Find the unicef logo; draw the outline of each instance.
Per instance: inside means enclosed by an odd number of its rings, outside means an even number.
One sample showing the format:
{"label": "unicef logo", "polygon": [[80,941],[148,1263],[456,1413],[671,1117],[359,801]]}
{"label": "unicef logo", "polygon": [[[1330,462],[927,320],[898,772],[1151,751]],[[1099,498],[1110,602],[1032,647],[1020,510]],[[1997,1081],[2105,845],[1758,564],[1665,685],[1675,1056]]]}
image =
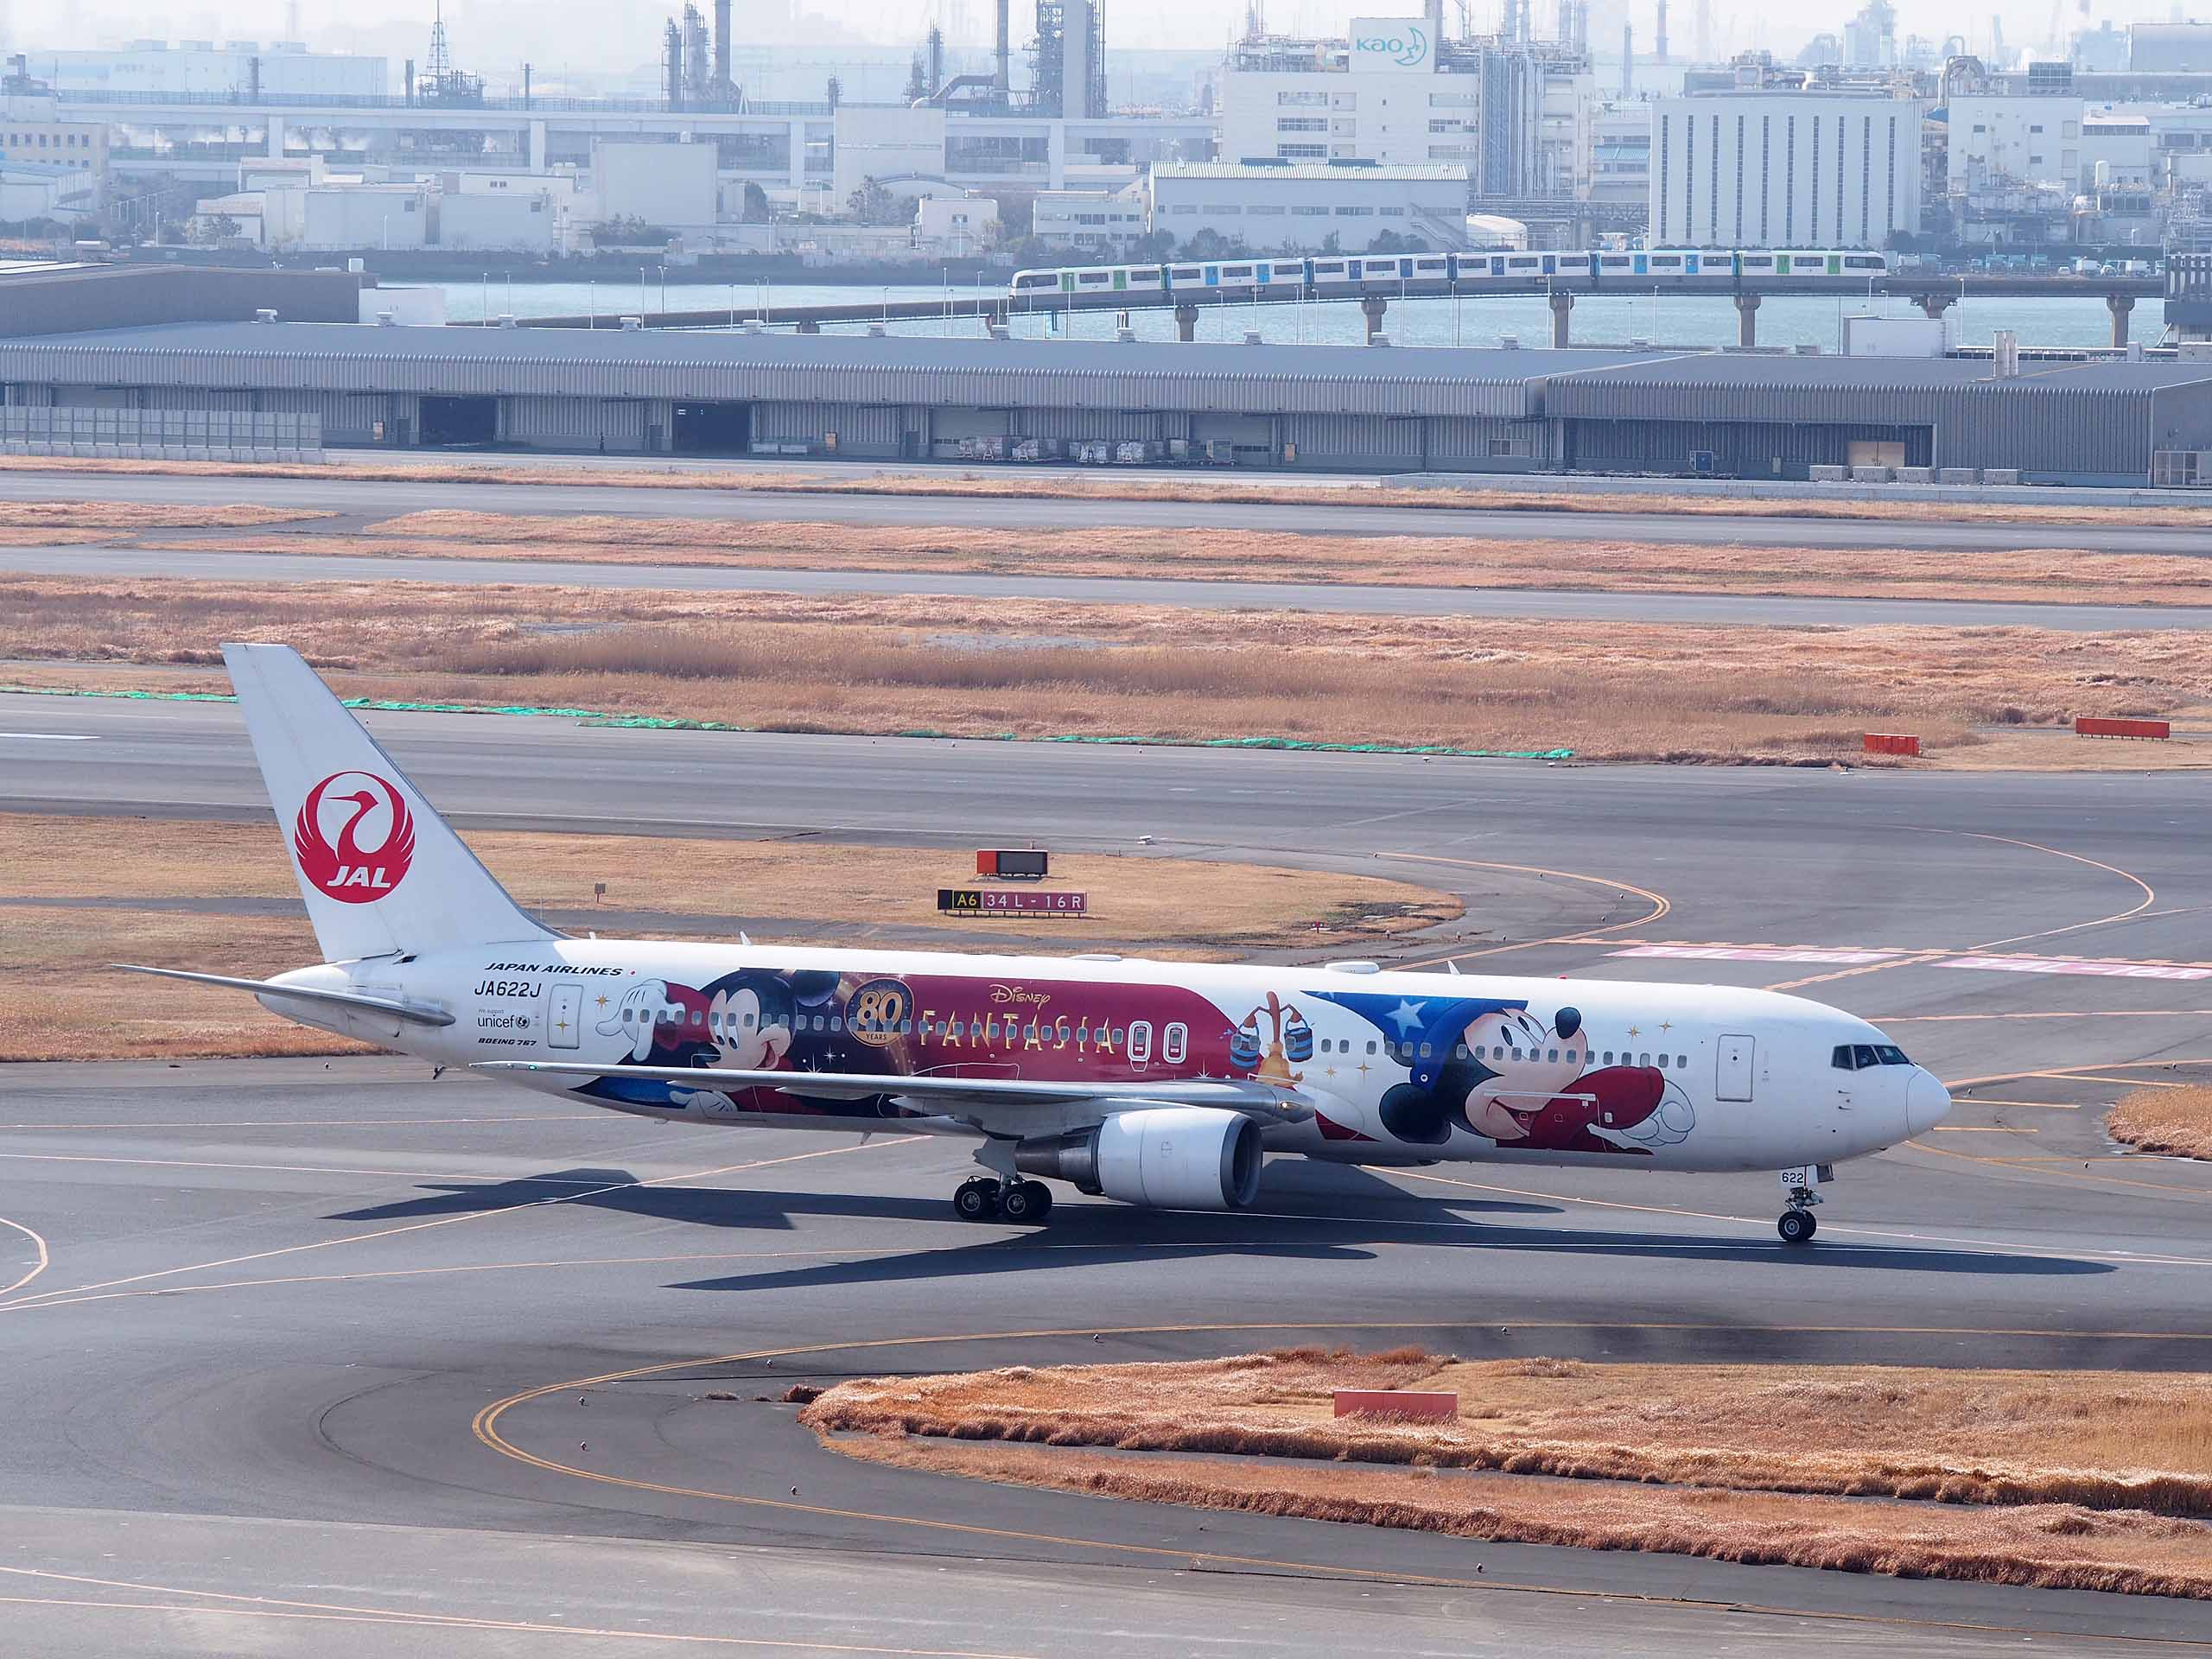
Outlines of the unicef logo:
{"label": "unicef logo", "polygon": [[1386,34],[1361,35],[1356,38],[1357,51],[1362,55],[1385,55],[1399,67],[1414,67],[1427,60],[1430,49],[1428,38],[1421,28],[1408,23],[1402,29]]}

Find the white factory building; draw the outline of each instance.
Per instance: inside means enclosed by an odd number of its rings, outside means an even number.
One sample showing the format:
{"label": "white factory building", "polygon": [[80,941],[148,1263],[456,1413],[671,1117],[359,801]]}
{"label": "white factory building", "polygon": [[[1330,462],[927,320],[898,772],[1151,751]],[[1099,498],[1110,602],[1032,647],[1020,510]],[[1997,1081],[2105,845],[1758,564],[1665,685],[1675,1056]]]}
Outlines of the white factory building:
{"label": "white factory building", "polygon": [[1650,107],[1649,237],[1654,246],[1762,247],[1883,247],[1900,232],[1916,233],[1920,227],[1922,105],[1914,98],[1763,88],[1654,100]]}
{"label": "white factory building", "polygon": [[1333,237],[1339,251],[1359,253],[1385,232],[1421,242],[1433,250],[1455,250],[1466,246],[1467,168],[1442,162],[1391,165],[1285,162],[1274,163],[1210,162],[1154,167],[1150,173],[1151,226],[1185,245],[1202,231],[1211,231],[1233,244],[1259,251],[1319,250]]}
{"label": "white factory building", "polygon": [[1118,257],[1118,251],[1149,233],[1149,191],[1144,184],[1120,189],[1042,191],[1033,200],[1033,235],[1053,246],[1092,251],[1109,259]]}
{"label": "white factory building", "polygon": [[[1221,79],[1219,155],[1230,162],[1264,158],[1297,162],[1362,160],[1395,165],[1459,163],[1483,192],[1503,194],[1571,194],[1587,180],[1587,110],[1595,95],[1587,55],[1550,42],[1440,41],[1429,19],[1355,18],[1344,39],[1269,38],[1233,45]],[[1497,118],[1484,122],[1485,103],[1494,107]]]}
{"label": "white factory building", "polygon": [[2160,188],[2212,179],[2212,105],[2202,104],[2137,104],[2112,108],[2070,93],[1955,93],[1948,106],[1948,188],[1953,194],[1997,189],[2009,184],[2050,184],[2069,192],[2094,190],[2101,184]]}

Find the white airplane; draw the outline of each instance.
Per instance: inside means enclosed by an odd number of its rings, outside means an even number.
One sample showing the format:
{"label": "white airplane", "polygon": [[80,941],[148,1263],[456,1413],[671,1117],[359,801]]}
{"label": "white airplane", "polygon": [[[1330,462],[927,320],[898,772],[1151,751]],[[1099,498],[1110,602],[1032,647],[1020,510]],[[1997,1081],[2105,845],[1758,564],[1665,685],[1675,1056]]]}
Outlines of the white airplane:
{"label": "white airplane", "polygon": [[1865,1020],[1802,998],[1728,987],[1382,972],[1358,962],[1319,969],[1191,964],[1089,954],[1067,958],[570,938],[526,916],[296,652],[282,645],[226,645],[228,668],[325,961],[266,981],[132,966],[128,970],[238,988],[293,1021],[645,1118],[849,1132],[897,1128],[965,1138],[982,1167],[952,1198],[963,1219],[1041,1222],[1053,1202],[1046,1178],[1135,1205],[1222,1211],[1255,1200],[1265,1151],[1375,1166],[1465,1162],[1684,1171],[1780,1171],[1787,1203],[1777,1229],[1787,1243],[1809,1242],[1831,1166],[1924,1133],[1949,1110],[1947,1090]]}

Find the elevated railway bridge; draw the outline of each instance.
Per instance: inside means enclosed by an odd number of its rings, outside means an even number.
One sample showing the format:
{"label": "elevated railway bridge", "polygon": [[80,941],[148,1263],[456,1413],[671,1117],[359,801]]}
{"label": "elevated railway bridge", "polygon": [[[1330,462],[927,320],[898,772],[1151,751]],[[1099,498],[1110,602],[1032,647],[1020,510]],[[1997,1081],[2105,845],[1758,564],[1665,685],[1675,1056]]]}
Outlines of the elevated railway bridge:
{"label": "elevated railway bridge", "polygon": [[[1758,309],[1768,296],[1858,294],[1910,299],[1934,318],[1967,297],[2058,297],[2103,301],[2111,315],[2113,346],[2126,346],[2134,303],[2164,295],[2166,282],[2158,276],[2051,273],[1904,271],[1854,276],[1709,274],[1701,277],[1618,280],[1573,273],[1501,280],[1404,277],[1379,290],[1370,281],[1261,286],[1225,283],[1199,292],[1132,287],[1113,291],[1058,291],[783,306],[757,304],[629,314],[642,328],[703,328],[756,323],[817,333],[824,325],[973,318],[980,325],[1005,324],[1012,315],[1166,308],[1175,312],[1179,339],[1193,341],[1199,314],[1206,307],[1341,302],[1361,306],[1370,340],[1381,333],[1392,300],[1544,296],[1549,300],[1554,347],[1572,345],[1571,317],[1578,295],[1669,293],[1729,295],[1738,310],[1738,346],[1756,347]],[[624,317],[601,315],[535,317],[518,326],[581,329],[629,327]]]}

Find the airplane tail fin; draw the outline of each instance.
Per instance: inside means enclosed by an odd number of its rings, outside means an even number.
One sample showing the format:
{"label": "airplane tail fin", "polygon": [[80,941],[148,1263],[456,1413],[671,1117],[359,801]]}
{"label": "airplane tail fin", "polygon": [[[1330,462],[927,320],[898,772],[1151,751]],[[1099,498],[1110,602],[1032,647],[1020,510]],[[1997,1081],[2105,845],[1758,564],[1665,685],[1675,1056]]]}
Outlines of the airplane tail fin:
{"label": "airplane tail fin", "polygon": [[294,649],[287,645],[229,644],[222,651],[323,957],[329,962],[429,951],[465,944],[541,940],[556,936],[524,914],[402,772]]}

